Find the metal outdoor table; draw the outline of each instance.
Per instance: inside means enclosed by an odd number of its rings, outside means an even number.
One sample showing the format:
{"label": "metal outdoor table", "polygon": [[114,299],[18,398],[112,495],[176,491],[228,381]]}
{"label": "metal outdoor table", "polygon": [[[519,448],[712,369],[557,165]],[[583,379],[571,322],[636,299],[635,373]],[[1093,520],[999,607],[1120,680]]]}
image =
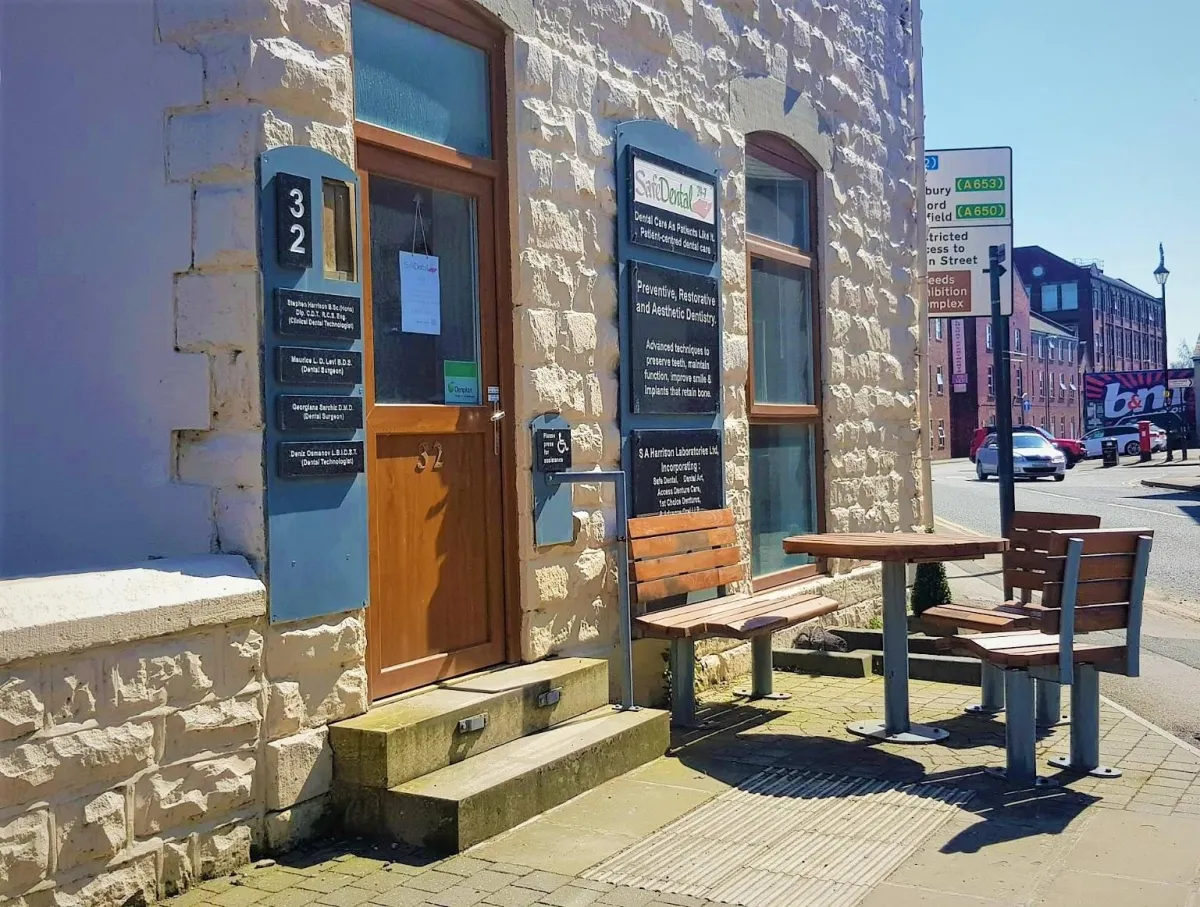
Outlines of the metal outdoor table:
{"label": "metal outdoor table", "polygon": [[979,559],[989,554],[1006,552],[1009,542],[1002,538],[915,532],[896,533],[827,533],[787,537],[782,544],[785,552],[827,558],[842,558],[882,562],[883,624],[883,651],[885,698],[885,721],[852,722],[848,728],[852,733],[896,743],[929,743],[944,739],[949,733],[943,729],[910,722],[908,688],[908,637],[905,564]]}

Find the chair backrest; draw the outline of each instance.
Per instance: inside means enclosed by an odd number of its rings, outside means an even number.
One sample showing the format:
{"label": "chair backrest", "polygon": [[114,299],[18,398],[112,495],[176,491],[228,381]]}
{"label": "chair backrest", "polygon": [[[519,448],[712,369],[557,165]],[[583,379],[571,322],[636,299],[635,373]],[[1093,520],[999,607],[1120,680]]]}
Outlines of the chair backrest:
{"label": "chair backrest", "polygon": [[632,581],[636,603],[643,604],[665,598],[716,588],[742,580],[745,576],[732,510],[727,509],[633,518],[627,523]]}
{"label": "chair backrest", "polygon": [[1045,565],[1048,554],[1049,533],[1058,530],[1086,530],[1099,529],[1101,522],[1100,517],[1087,514],[1068,514],[1028,511],[1016,511],[1013,515],[1012,528],[1009,534],[1010,550],[1003,555],[1005,595],[1011,597],[1014,589],[1019,589],[1022,601],[1029,603],[1033,591],[1040,591],[1046,580]]}
{"label": "chair backrest", "polygon": [[1140,670],[1140,636],[1145,585],[1154,530],[1146,529],[1097,530],[1061,530],[1050,533],[1045,583],[1043,587],[1041,630],[1047,633],[1058,632],[1060,643],[1059,673],[1062,683],[1070,683],[1073,675],[1073,651],[1075,632],[1124,629],[1126,633],[1126,655],[1125,674],[1136,677]]}

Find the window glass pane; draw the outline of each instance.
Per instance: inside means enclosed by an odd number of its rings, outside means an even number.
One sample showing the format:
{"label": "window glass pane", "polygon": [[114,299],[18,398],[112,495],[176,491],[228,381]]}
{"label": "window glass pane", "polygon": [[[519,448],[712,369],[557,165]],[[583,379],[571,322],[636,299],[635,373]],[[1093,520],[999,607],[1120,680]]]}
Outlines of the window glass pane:
{"label": "window glass pane", "polygon": [[804,268],[771,260],[753,258],[751,264],[751,302],[754,351],[753,357],[755,402],[762,403],[814,405],[811,318],[810,272]]}
{"label": "window glass pane", "polygon": [[352,20],[356,113],[359,120],[447,146],[475,156],[491,157],[488,66],[487,55],[483,51],[366,3],[356,1],[352,7]]}
{"label": "window glass pane", "polygon": [[[375,400],[380,403],[479,405],[480,372],[475,203],[473,199],[372,174],[368,181],[371,255],[372,319],[375,362]],[[410,269],[427,273],[409,273],[401,284],[401,259]],[[428,274],[429,265],[437,266],[437,274],[431,279]]]}
{"label": "window glass pane", "polygon": [[788,555],[783,552],[782,541],[786,536],[816,532],[816,468],[815,430],[811,425],[792,424],[788,425],[750,425],[751,559],[752,572],[756,576],[811,563],[813,558],[803,555]]}
{"label": "window glass pane", "polygon": [[810,189],[808,181],[757,159],[748,154],[746,159],[747,229],[749,233],[805,250],[810,250],[809,219]]}
{"label": "window glass pane", "polygon": [[1076,282],[1071,282],[1060,285],[1061,306],[1063,310],[1073,310],[1078,309],[1078,287]]}
{"label": "window glass pane", "polygon": [[1058,285],[1054,284],[1044,284],[1041,289],[1041,302],[1043,311],[1056,311],[1059,307]]}

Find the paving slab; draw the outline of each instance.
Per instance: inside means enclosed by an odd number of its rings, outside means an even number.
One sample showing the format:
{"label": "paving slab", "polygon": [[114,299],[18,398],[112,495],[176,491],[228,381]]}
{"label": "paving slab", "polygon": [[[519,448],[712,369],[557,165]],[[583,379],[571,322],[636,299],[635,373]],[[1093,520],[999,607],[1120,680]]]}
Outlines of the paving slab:
{"label": "paving slab", "polygon": [[[1101,711],[1101,757],[1125,773],[1112,781],[1064,774],[1045,765],[1045,757],[1067,750],[1069,726],[1058,727],[1038,740],[1039,763],[1059,786],[1033,789],[1008,786],[983,772],[1004,762],[1004,721],[963,714],[979,694],[976,687],[917,681],[910,686],[913,720],[946,726],[952,733],[943,745],[912,747],[867,742],[846,732],[845,723],[881,714],[882,679],[811,676],[779,672],[774,685],[793,697],[785,702],[746,703],[724,688],[701,695],[698,709],[707,726],[673,735],[671,753],[451,859],[389,842],[334,840],[281,857],[276,867],[242,870],[235,879],[211,880],[167,904],[171,907],[675,907],[761,907],[783,881],[792,884],[779,904],[824,906],[833,903],[874,907],[1004,905],[1200,907],[1200,752],[1126,711],[1104,702]],[[750,805],[763,778],[795,779],[804,773],[826,775],[860,791],[954,791],[963,798],[927,828],[915,828],[898,805],[858,795],[831,796],[806,814],[795,797],[777,796],[757,814]],[[636,885],[602,877],[599,867],[615,865],[653,841],[690,836],[695,844],[676,848],[677,885],[646,878]],[[885,859],[883,874],[858,872],[861,885],[849,880],[859,856],[823,864],[822,854],[846,841],[847,852]],[[886,863],[889,822],[905,830],[908,849],[893,871]],[[722,882],[710,876],[718,861],[739,864]]]}

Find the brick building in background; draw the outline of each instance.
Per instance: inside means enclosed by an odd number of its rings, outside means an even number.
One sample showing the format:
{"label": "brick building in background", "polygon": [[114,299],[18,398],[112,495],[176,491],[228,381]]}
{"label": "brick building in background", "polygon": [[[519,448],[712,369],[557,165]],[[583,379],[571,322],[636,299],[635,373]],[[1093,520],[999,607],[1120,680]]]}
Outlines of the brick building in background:
{"label": "brick building in background", "polygon": [[[967,457],[976,427],[995,424],[997,407],[991,318],[972,319],[931,318],[927,356],[930,379],[930,442],[932,459]],[[1080,344],[1070,330],[1030,311],[1030,299],[1021,281],[1014,281],[1014,309],[1009,321],[1011,407],[1014,425],[1034,424],[1060,435],[1078,436],[1081,423],[1079,389],[1082,385]],[[1023,401],[1030,403],[1030,412],[1024,412]]]}
{"label": "brick building in background", "polygon": [[1033,311],[1070,330],[1084,346],[1090,358],[1090,371],[1126,371],[1163,368],[1166,364],[1162,303],[1159,298],[1124,281],[1104,274],[1100,263],[1075,264],[1036,245],[1014,249],[1013,263],[1019,283],[1024,286]]}

